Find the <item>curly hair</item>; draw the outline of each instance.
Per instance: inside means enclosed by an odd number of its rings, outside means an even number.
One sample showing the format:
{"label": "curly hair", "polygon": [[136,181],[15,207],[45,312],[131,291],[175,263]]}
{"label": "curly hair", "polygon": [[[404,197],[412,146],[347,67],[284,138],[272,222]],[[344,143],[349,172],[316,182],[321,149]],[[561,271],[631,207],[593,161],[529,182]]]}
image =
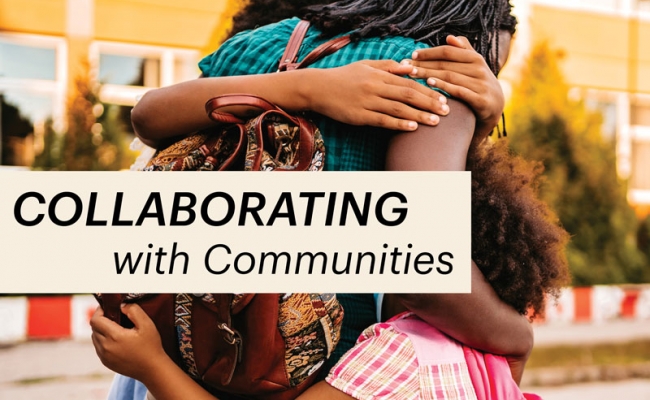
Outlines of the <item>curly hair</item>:
{"label": "curly hair", "polygon": [[540,163],[529,162],[510,153],[506,140],[500,140],[495,144],[485,143],[471,148],[468,156],[467,169],[472,172],[472,258],[501,299],[515,308],[518,312],[532,317],[543,314],[547,295],[557,298],[560,288],[569,282],[568,265],[564,251],[570,235],[559,225],[557,217],[537,195],[537,190],[543,168]]}

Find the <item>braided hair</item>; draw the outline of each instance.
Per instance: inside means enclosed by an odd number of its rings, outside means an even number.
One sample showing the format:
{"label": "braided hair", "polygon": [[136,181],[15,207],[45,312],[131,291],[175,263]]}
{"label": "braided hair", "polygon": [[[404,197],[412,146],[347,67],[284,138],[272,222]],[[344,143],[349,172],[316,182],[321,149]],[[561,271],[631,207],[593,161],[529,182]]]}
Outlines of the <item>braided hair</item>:
{"label": "braided hair", "polygon": [[289,18],[300,15],[300,10],[308,6],[312,6],[325,3],[329,0],[248,0],[245,5],[233,18],[233,26],[230,31],[228,37],[229,38],[242,31],[254,29],[261,26],[271,24]]}
{"label": "braided hair", "polygon": [[498,74],[498,31],[504,29],[514,34],[516,19],[510,12],[512,7],[508,0],[342,0],[331,4],[308,7],[303,17],[316,26],[328,37],[351,31],[353,40],[369,37],[404,36],[434,46],[445,44],[446,36],[451,35],[467,37],[475,50],[483,56],[494,73]]}

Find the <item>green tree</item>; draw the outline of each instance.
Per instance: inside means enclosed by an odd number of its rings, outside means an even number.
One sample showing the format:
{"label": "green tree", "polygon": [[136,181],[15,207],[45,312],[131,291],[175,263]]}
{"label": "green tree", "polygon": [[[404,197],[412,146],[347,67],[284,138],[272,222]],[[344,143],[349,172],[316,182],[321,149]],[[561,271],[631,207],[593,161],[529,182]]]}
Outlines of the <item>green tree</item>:
{"label": "green tree", "polygon": [[[69,99],[67,113],[67,131],[61,134],[54,132],[51,124],[46,124],[44,152],[35,159],[34,168],[47,170],[52,169],[79,171],[119,170],[127,167],[134,161],[134,154],[129,149],[130,137],[120,118],[118,106],[104,104],[99,101],[100,84],[94,84],[87,67],[85,72],[75,79],[75,91]],[[58,142],[58,138],[62,138],[62,143]]]}
{"label": "green tree", "polygon": [[539,193],[556,211],[562,223],[572,237],[567,250],[574,285],[584,285],[608,283],[641,282],[650,279],[644,256],[637,247],[637,230],[638,222],[633,211],[627,202],[625,185],[617,178],[615,158],[615,144],[604,141],[601,131],[602,117],[599,113],[589,110],[582,101],[569,100],[569,89],[560,71],[558,63],[560,56],[545,44],[534,47],[521,74],[521,80],[514,88],[507,112],[512,148],[527,158],[542,161],[545,167],[545,178]]}

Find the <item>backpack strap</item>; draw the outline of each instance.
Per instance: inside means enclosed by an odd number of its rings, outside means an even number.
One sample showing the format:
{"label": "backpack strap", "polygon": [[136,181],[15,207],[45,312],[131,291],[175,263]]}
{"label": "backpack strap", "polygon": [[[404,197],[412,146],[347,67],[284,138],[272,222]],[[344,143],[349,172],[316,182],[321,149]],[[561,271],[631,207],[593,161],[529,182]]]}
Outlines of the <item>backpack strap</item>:
{"label": "backpack strap", "polygon": [[297,62],[298,53],[310,25],[309,21],[301,20],[296,26],[290,38],[284,53],[279,63],[278,72],[304,68],[320,59],[337,51],[346,45],[350,43],[350,36],[345,36],[336,38],[322,44],[308,54],[302,62]]}

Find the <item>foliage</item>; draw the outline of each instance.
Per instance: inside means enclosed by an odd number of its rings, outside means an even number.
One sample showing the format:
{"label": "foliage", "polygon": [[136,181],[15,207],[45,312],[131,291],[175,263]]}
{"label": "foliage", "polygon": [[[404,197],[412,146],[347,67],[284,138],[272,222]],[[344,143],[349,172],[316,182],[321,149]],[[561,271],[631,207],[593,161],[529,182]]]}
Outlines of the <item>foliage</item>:
{"label": "foliage", "polygon": [[559,69],[557,53],[552,52],[545,43],[534,48],[521,74],[521,82],[515,87],[507,112],[512,148],[527,158],[542,161],[545,167],[545,180],[540,189],[540,194],[556,211],[565,228],[573,236],[567,250],[574,285],[583,285],[650,281],[650,277],[645,258],[637,247],[636,236],[638,222],[626,199],[624,183],[620,182],[616,174],[615,145],[604,141],[601,131],[602,116],[587,109],[582,101],[569,100],[569,89]]}
{"label": "foliage", "polygon": [[34,164],[35,168],[48,170],[52,169],[78,171],[121,170],[128,167],[134,161],[134,156],[128,147],[130,139],[127,134],[119,115],[120,110],[117,106],[104,104],[99,101],[99,85],[94,85],[86,67],[86,72],[76,78],[75,83],[75,91],[68,101],[67,131],[63,133],[55,132],[51,123],[47,124],[44,136],[45,145],[43,153],[37,156]]}
{"label": "foliage", "polygon": [[644,254],[649,261],[650,259],[650,214],[640,223],[637,235],[638,247]]}
{"label": "foliage", "polygon": [[22,115],[18,107],[13,104],[7,102],[0,91],[0,140],[3,140],[0,144],[1,150],[0,159],[4,165],[15,165],[15,154],[13,154],[13,149],[9,144],[11,137],[24,138],[33,133],[33,126],[29,118]]}

